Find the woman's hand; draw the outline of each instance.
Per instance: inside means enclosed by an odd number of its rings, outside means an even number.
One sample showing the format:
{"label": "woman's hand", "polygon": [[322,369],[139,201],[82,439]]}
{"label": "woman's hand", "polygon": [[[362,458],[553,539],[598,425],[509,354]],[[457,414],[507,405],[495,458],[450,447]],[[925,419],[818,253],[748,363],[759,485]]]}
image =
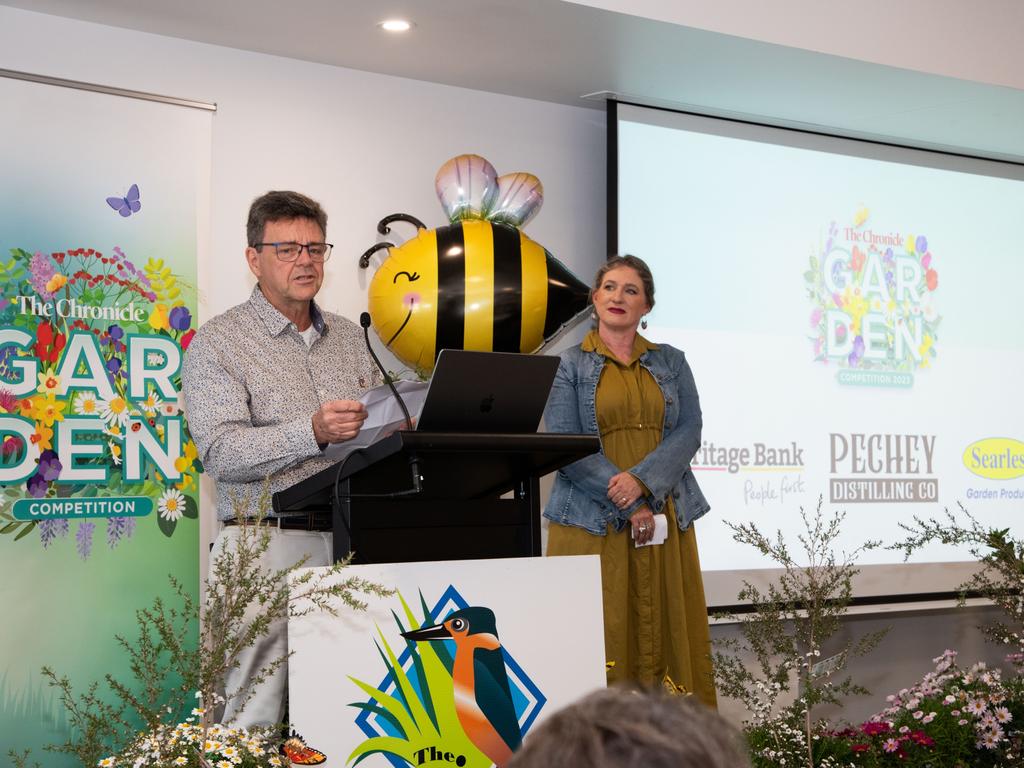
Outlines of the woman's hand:
{"label": "woman's hand", "polygon": [[645,544],[653,539],[655,526],[653,512],[645,505],[639,509],[630,517],[630,521],[632,528],[634,541],[638,544]]}
{"label": "woman's hand", "polygon": [[636,478],[628,472],[620,472],[609,479],[607,497],[620,509],[626,509],[644,495],[644,489]]}

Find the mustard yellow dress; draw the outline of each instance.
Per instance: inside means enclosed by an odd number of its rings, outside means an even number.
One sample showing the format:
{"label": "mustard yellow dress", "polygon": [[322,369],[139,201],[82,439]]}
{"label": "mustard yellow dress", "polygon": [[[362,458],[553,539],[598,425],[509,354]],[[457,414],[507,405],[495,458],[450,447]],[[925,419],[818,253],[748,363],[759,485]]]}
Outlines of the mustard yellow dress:
{"label": "mustard yellow dress", "polygon": [[[547,550],[548,556],[594,554],[600,555],[602,577],[606,659],[615,664],[608,673],[609,684],[623,679],[658,686],[666,675],[710,707],[717,706],[712,675],[708,618],[694,528],[680,532],[670,497],[663,511],[668,516],[668,539],[661,545],[634,548],[629,525],[618,533],[611,525],[604,536],[595,535],[581,528],[553,523],[549,526]],[[605,457],[622,471],[636,464],[661,442],[665,400],[653,376],[637,361],[653,344],[637,335],[629,364],[621,363],[593,330],[583,342],[583,350],[598,352],[607,358],[597,387],[596,400],[598,426]]]}

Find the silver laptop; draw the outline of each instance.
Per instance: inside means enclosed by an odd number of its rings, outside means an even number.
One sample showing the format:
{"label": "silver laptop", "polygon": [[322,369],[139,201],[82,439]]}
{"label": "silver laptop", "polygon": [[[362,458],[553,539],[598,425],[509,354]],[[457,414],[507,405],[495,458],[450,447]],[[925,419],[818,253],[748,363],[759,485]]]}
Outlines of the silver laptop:
{"label": "silver laptop", "polygon": [[416,427],[417,431],[430,432],[486,433],[516,434],[536,432],[559,364],[559,357],[540,355],[443,349],[439,355]]}

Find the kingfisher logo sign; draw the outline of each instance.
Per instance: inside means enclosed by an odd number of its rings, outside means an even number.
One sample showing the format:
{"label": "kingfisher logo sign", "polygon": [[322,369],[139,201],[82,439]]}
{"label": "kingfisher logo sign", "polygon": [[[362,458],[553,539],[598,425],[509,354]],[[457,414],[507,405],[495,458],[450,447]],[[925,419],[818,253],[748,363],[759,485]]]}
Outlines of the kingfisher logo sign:
{"label": "kingfisher logo sign", "polygon": [[350,764],[371,754],[380,753],[396,768],[442,762],[462,768],[488,768],[505,765],[546,703],[547,699],[499,639],[500,618],[489,607],[469,604],[452,585],[430,609],[421,597],[423,618],[420,622],[403,599],[404,620],[395,615],[398,632],[406,644],[399,652],[378,628],[377,647],[387,672],[376,687],[350,676],[351,680],[369,699],[350,705],[360,711],[354,722],[368,738],[347,755]]}
{"label": "kingfisher logo sign", "polygon": [[938,263],[925,234],[908,234],[885,223],[873,224],[870,210],[862,207],[847,224],[831,221],[824,243],[810,257],[804,279],[811,305],[809,322],[814,361],[838,366],[837,380],[842,384],[859,386],[912,387],[915,373],[930,367],[937,358],[939,316],[935,297],[939,287]]}

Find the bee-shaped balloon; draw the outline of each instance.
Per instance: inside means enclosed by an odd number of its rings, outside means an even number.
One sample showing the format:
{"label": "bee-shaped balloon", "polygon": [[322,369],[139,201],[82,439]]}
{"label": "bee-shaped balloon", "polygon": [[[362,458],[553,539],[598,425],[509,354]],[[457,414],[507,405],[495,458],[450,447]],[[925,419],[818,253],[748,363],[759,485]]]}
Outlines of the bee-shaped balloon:
{"label": "bee-shaped balloon", "polygon": [[544,191],[538,178],[525,172],[498,176],[493,166],[479,155],[460,155],[444,163],[435,178],[437,192],[450,224],[431,230],[414,217],[399,213],[383,218],[377,228],[381,235],[389,234],[391,224],[399,220],[416,225],[418,233],[399,247],[387,241],[376,244],[362,255],[359,267],[367,268],[373,252],[386,248],[391,250],[374,275],[369,286],[368,309],[378,336],[397,357],[422,373],[430,373],[442,348],[533,353],[580,320],[590,304],[590,289],[560,262],[520,230],[541,209]]}

